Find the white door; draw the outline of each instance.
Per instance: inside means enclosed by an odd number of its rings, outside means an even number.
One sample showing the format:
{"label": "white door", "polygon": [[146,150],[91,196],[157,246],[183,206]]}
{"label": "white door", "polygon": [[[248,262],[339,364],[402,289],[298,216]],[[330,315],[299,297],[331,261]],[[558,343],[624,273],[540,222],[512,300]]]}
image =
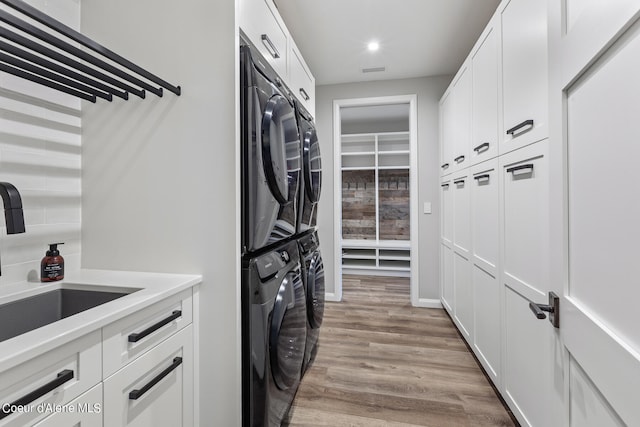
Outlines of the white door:
{"label": "white door", "polygon": [[551,95],[551,136],[557,143],[552,154],[553,181],[551,201],[553,215],[551,248],[552,282],[559,284],[561,295],[559,340],[555,359],[557,367],[554,380],[564,386],[555,389],[555,399],[562,402],[563,424],[577,427],[640,426],[640,408],[637,389],[640,382],[640,318],[638,307],[640,280],[638,274],[638,243],[640,239],[640,180],[637,174],[637,162],[640,157],[640,129],[637,125],[640,105],[640,4],[637,0],[608,2],[593,0],[568,0],[564,2],[550,1]]}

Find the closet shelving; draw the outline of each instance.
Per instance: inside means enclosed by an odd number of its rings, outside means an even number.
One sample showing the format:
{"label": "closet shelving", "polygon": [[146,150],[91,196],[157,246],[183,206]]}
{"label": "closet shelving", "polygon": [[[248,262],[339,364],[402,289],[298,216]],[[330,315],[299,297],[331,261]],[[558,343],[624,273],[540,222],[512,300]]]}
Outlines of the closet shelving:
{"label": "closet shelving", "polygon": [[343,194],[342,264],[344,273],[355,273],[397,275],[408,276],[410,271],[409,210],[409,161],[410,155],[409,132],[383,132],[379,133],[345,134],[341,135],[341,162]]}
{"label": "closet shelving", "polygon": [[179,96],[182,88],[171,84],[80,33],[58,21],[21,0],[0,0],[0,4],[8,6],[0,8],[0,70],[13,75],[95,103],[98,97],[112,102],[113,95],[127,100],[130,93],[145,99],[147,91],[162,97],[164,88]]}

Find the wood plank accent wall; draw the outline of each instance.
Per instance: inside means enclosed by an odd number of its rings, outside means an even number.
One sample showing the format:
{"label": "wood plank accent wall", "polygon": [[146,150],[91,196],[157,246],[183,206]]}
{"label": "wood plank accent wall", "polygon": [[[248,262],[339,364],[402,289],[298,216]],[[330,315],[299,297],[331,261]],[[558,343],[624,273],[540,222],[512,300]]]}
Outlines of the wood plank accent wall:
{"label": "wood plank accent wall", "polygon": [[379,170],[378,178],[379,194],[379,238],[382,240],[410,240],[410,203],[409,180],[409,170],[405,169],[392,170]]}
{"label": "wood plank accent wall", "polygon": [[344,239],[365,239],[376,240],[376,235],[375,184],[375,170],[342,171],[342,235]]}

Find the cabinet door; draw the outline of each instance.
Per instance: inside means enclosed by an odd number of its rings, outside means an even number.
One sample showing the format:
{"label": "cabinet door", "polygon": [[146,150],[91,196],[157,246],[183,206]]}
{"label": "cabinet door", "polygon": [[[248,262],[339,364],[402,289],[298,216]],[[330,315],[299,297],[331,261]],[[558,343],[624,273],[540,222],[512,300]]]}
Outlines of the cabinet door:
{"label": "cabinet door", "polygon": [[538,320],[530,310],[529,302],[544,303],[548,302],[549,244],[549,184],[548,139],[510,153],[500,158],[500,169],[502,182],[503,240],[503,270],[502,274],[504,298],[504,359],[503,396],[522,425],[541,426],[556,425],[551,420],[550,399],[540,397],[549,395],[551,391],[551,369],[550,344],[554,334],[554,328],[550,322]]}
{"label": "cabinet door", "polygon": [[547,16],[546,1],[534,0],[510,0],[501,12],[502,38],[502,52],[503,110],[503,131],[500,152],[504,153],[548,137],[548,123]]}
{"label": "cabinet door", "polygon": [[240,28],[280,77],[287,81],[287,41],[288,33],[272,2],[265,0],[240,0]]}
{"label": "cabinet door", "polygon": [[441,246],[441,292],[443,305],[452,317],[454,316],[455,298],[453,282],[453,249],[443,244]]}
{"label": "cabinet door", "polygon": [[471,128],[472,92],[472,80],[471,71],[467,62],[463,65],[454,82],[453,93],[453,113],[451,125],[453,129],[453,171],[459,171],[469,166],[470,162]]}
{"label": "cabinet door", "polygon": [[471,244],[470,223],[470,216],[469,177],[465,174],[453,175],[453,216],[454,220],[453,231],[454,238],[453,253],[453,282],[455,298],[454,317],[463,335],[469,342],[473,328],[473,294],[471,284],[470,255]]}
{"label": "cabinet door", "polygon": [[315,115],[315,79],[311,73],[302,55],[293,40],[291,38],[289,45],[290,45],[289,70],[289,87],[292,92],[313,118]]}
{"label": "cabinet door", "polygon": [[[96,331],[70,343],[63,345],[7,371],[0,373],[0,404],[4,410],[5,405],[19,401],[23,402],[14,413],[7,414],[0,412],[0,427],[19,427],[30,425],[52,414],[55,409],[56,405],[65,405],[100,382],[101,378],[101,336],[100,331]],[[25,410],[20,413],[20,407]]]}
{"label": "cabinet door", "polygon": [[102,427],[103,424],[102,419],[102,384],[99,384],[73,401],[58,408],[59,412],[57,412],[34,425],[34,427]]}
{"label": "cabinet door", "polygon": [[478,358],[495,384],[499,385],[500,376],[501,346],[501,302],[499,288],[498,264],[499,252],[499,170],[498,159],[492,159],[472,167],[470,173],[471,205],[472,257],[471,255],[474,316],[474,334],[473,347]]}
{"label": "cabinet door", "polygon": [[444,95],[440,104],[440,133],[441,175],[446,175],[452,172],[453,168],[454,136],[453,113],[453,99],[452,92],[450,91]]}
{"label": "cabinet door", "polygon": [[498,113],[499,43],[500,39],[499,28],[495,25],[500,22],[494,18],[489,25],[477,50],[472,55],[472,132],[470,156],[472,165],[497,156],[499,135]]}
{"label": "cabinet door", "polygon": [[455,175],[452,180],[453,196],[453,242],[454,250],[469,259],[471,244],[470,221],[469,177],[466,174]]}
{"label": "cabinet door", "polygon": [[193,425],[193,336],[192,325],[189,325],[125,367],[104,381],[104,426],[153,427],[157,426],[188,427]]}

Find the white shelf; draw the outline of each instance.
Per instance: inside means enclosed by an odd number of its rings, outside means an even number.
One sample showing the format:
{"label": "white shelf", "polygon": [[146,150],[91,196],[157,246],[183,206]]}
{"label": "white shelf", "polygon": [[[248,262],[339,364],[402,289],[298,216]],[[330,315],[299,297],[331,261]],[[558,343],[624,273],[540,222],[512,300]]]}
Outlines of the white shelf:
{"label": "white shelf", "polygon": [[410,250],[411,245],[409,240],[376,240],[354,239],[343,239],[340,245],[344,248],[365,249],[399,249]]}
{"label": "white shelf", "polygon": [[[379,150],[377,154],[385,156],[383,155],[406,154],[410,154],[410,151],[408,150],[391,150],[387,151],[383,150]],[[343,155],[345,154],[344,152]]]}
{"label": "white shelf", "polygon": [[371,156],[375,155],[375,152],[373,151],[360,151],[358,152],[342,152],[341,156]]}
{"label": "white shelf", "polygon": [[342,167],[341,170],[344,171],[350,171],[367,170],[375,170],[375,167]]}
{"label": "white shelf", "polygon": [[376,169],[381,170],[407,170],[411,168],[408,166],[380,166]]}

